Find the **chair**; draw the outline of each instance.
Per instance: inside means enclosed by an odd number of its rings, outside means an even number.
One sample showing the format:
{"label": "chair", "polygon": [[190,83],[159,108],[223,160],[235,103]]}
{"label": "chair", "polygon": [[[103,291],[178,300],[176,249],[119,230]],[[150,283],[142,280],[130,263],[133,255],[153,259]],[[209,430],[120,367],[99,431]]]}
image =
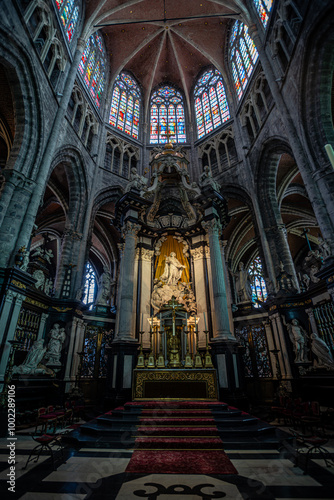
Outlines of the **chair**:
{"label": "chair", "polygon": [[329,438],[325,437],[317,436],[306,436],[298,432],[293,429],[289,429],[295,439],[295,446],[297,455],[295,465],[298,466],[298,463],[301,456],[305,456],[305,469],[304,474],[307,474],[308,468],[308,464],[311,457],[312,453],[319,453],[324,461],[327,467],[334,465],[332,454],[323,446],[328,443]]}
{"label": "chair", "polygon": [[54,431],[52,432],[55,432],[57,423],[57,416],[55,413],[49,412],[50,409],[54,410],[52,406],[49,406],[47,409],[44,407],[38,409],[37,416],[35,431],[35,433],[37,433],[37,429],[40,424],[41,426],[41,432],[45,432],[46,433],[48,428],[50,424],[54,426]]}
{"label": "chair", "polygon": [[56,448],[55,452],[61,451],[62,461],[63,459],[63,447],[61,435],[57,434],[44,434],[38,435],[31,435],[32,439],[38,444],[34,447],[29,456],[25,465],[22,469],[25,470],[27,467],[29,462],[33,461],[37,462],[41,454],[45,451],[49,451],[52,460],[53,470],[57,470],[55,466],[54,452],[53,448]]}

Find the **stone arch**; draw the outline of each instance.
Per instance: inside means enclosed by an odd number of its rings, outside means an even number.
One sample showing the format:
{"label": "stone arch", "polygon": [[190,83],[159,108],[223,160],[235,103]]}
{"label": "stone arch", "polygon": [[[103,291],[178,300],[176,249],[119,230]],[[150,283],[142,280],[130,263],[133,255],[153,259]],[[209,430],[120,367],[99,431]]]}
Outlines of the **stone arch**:
{"label": "stone arch", "polygon": [[12,38],[9,33],[0,29],[0,62],[5,68],[6,74],[11,90],[15,119],[15,133],[11,150],[6,166],[6,170],[21,172],[25,176],[30,177],[34,177],[35,172],[32,167],[38,163],[37,159],[40,152],[43,123],[40,117],[43,116],[40,107],[41,98],[38,81],[36,77],[34,68],[31,56],[27,54],[26,49],[19,44],[17,40]]}
{"label": "stone arch", "polygon": [[67,224],[69,224],[76,230],[82,232],[83,225],[85,220],[86,209],[88,196],[87,177],[87,173],[85,169],[83,159],[80,151],[72,146],[65,147],[57,152],[51,165],[48,178],[49,180],[53,170],[59,165],[63,164],[67,179],[69,195],[68,198]]}
{"label": "stone arch", "polygon": [[[328,143],[334,144],[334,120],[333,111],[334,107],[333,98],[334,63],[334,33],[332,24],[332,20],[334,13],[332,6],[321,12],[321,17],[315,20],[304,44],[303,59],[302,69],[300,75],[300,85],[301,91],[299,101],[299,107],[302,118],[302,123],[306,125],[302,129],[307,146],[310,150],[316,166],[329,163],[324,147]],[[334,179],[331,181],[334,186]],[[313,118],[317,115],[317,119]]]}

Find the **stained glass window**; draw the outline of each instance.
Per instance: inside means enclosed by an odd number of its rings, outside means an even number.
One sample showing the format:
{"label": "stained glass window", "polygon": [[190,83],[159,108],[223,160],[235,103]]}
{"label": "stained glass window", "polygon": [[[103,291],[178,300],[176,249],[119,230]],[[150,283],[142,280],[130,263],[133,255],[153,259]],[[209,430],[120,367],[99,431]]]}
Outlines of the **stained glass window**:
{"label": "stained glass window", "polygon": [[97,285],[97,282],[95,273],[89,261],[86,265],[86,269],[83,298],[83,303],[88,305],[89,304],[93,304],[95,297]]}
{"label": "stained glass window", "polygon": [[238,98],[240,99],[252,73],[256,62],[258,58],[258,52],[251,38],[248,33],[248,27],[239,21],[235,21],[234,23],[230,40],[230,58],[232,69],[232,74]]}
{"label": "stained glass window", "polygon": [[138,139],[139,135],[139,121],[140,115],[141,93],[138,85],[134,79],[127,73],[120,73],[116,79],[113,90],[110,113],[109,122],[110,124],[128,135]]}
{"label": "stained glass window", "polygon": [[202,137],[221,125],[225,122],[230,119],[230,115],[224,87],[221,74],[218,70],[211,69],[203,74],[198,81],[194,89],[195,107],[195,111],[197,126],[198,138]]}
{"label": "stained glass window", "polygon": [[274,0],[253,0],[254,4],[264,28],[266,28],[269,19],[269,15],[272,7],[273,1]]}
{"label": "stained glass window", "polygon": [[167,143],[167,140],[172,143],[186,143],[185,117],[183,99],[183,98],[180,92],[170,86],[163,86],[154,92],[151,98],[150,129],[150,144]]}
{"label": "stained glass window", "polygon": [[81,59],[78,69],[84,80],[84,82],[94,102],[99,109],[102,97],[105,85],[105,70],[106,62],[104,44],[101,36],[96,31],[88,40]]}
{"label": "stained glass window", "polygon": [[265,302],[267,299],[267,290],[265,281],[263,277],[263,270],[261,261],[260,257],[256,257],[252,262],[249,267],[248,272],[250,276],[252,292],[252,300],[256,306],[254,307],[259,307],[258,302]]}
{"label": "stained glass window", "polygon": [[69,42],[73,39],[73,37],[78,22],[79,14],[79,8],[77,0],[55,0],[55,3],[58,10],[58,14]]}

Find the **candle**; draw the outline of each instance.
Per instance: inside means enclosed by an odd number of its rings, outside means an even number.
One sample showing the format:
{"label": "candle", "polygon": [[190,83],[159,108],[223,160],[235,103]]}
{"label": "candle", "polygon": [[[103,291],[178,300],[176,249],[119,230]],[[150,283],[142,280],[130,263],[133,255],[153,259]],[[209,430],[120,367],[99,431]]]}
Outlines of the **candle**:
{"label": "candle", "polygon": [[330,144],[326,144],[325,147],[326,152],[333,168],[334,168],[334,152],[332,146]]}
{"label": "candle", "polygon": [[206,315],[206,312],[204,312],[204,319],[205,331],[207,331]]}
{"label": "candle", "polygon": [[141,323],[141,331],[143,331],[143,314],[142,312]]}

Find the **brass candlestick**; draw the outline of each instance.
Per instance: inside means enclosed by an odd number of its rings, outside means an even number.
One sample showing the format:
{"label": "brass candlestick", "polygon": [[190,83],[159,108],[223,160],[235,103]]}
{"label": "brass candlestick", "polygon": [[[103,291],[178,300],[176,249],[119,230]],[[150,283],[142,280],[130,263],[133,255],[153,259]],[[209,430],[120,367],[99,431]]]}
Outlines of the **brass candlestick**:
{"label": "brass candlestick", "polygon": [[204,367],[207,368],[214,368],[212,361],[212,359],[209,351],[208,338],[209,331],[205,329],[204,333],[206,337],[206,350],[204,363]]}
{"label": "brass candlestick", "polygon": [[136,368],[145,368],[145,358],[142,347],[142,337],[145,332],[144,331],[140,331],[139,333],[140,337],[140,348],[138,356]]}

